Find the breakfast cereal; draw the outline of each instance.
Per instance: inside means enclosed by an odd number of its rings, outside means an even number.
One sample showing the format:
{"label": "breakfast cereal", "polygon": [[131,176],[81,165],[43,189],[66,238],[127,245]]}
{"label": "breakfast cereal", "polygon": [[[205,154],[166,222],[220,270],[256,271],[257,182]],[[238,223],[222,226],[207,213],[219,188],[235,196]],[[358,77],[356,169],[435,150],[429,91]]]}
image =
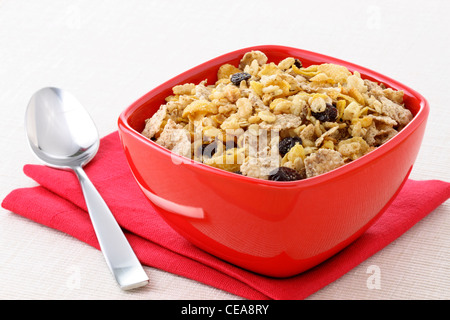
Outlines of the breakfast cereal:
{"label": "breakfast cereal", "polygon": [[356,71],[352,72],[343,66],[329,63],[306,66],[296,57],[287,57],[277,63],[269,60],[262,51],[251,51],[244,54],[238,65],[224,64],[217,70],[217,80],[210,85],[206,79],[198,83],[184,83],[173,87],[172,92],[154,115],[147,119],[142,134],[156,143],[180,155],[220,169],[255,178],[278,181],[302,180],[329,172],[361,157],[388,141],[413,119],[412,113],[404,106],[403,92],[387,88],[383,84],[365,79]]}

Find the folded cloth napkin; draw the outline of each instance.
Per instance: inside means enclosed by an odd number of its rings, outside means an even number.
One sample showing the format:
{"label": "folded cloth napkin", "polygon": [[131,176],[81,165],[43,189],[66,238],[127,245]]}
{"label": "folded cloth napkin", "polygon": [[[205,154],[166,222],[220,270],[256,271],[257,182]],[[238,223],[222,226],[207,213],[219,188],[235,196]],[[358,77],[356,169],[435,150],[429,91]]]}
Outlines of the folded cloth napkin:
{"label": "folded cloth napkin", "polygon": [[[334,281],[397,238],[450,197],[450,183],[437,180],[425,181],[408,180],[387,211],[356,241],[339,253],[311,270],[290,278],[276,279],[255,274],[223,261],[197,248],[175,232],[165,223],[139,189],[130,171],[116,131],[101,139],[99,152],[93,161],[84,169],[105,200],[121,226],[140,261],[145,265],[198,281],[248,299],[273,299],[282,300],[303,299]],[[59,170],[40,165],[25,165],[24,170],[25,174],[37,182],[39,186],[14,190],[1,202],[4,208],[39,223],[71,235],[84,242],[98,249],[99,247],[78,181],[72,172]]]}

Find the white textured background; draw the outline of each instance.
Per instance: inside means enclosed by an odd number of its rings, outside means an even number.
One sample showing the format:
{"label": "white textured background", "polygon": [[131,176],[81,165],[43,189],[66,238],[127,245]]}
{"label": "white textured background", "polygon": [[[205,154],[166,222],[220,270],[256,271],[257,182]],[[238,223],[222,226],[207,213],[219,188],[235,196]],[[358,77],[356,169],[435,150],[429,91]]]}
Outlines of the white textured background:
{"label": "white textured background", "polygon": [[[229,51],[253,45],[274,44],[296,47],[329,55],[359,64],[387,75],[422,93],[430,101],[431,111],[424,142],[410,178],[417,179],[438,179],[450,181],[450,130],[449,77],[450,69],[449,20],[450,2],[445,0],[410,1],[330,1],[289,1],[245,0],[214,1],[74,0],[0,0],[0,137],[2,157],[0,165],[0,195],[2,199],[15,188],[35,185],[22,172],[23,164],[38,163],[27,147],[23,124],[25,109],[30,96],[37,90],[48,85],[62,87],[72,92],[86,107],[98,126],[101,137],[116,130],[117,117],[124,108],[158,84],[202,62]],[[39,225],[0,209],[0,299],[241,299],[222,291],[148,267],[150,285],[144,289],[131,292],[121,292],[113,281],[100,252],[66,235]],[[314,299],[450,299],[450,205],[448,201],[386,248],[309,298]],[[366,284],[371,266],[377,266],[381,273],[381,288],[369,289]]]}

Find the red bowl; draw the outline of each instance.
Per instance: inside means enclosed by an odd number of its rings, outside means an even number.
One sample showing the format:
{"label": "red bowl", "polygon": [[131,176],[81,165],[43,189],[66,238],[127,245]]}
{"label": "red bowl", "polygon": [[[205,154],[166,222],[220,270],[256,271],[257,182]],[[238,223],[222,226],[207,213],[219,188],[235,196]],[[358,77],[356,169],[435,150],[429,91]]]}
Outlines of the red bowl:
{"label": "red bowl", "polygon": [[[118,128],[125,153],[134,177],[145,195],[157,207],[158,212],[172,228],[196,246],[222,259],[253,272],[274,277],[286,277],[298,274],[322,262],[344,248],[366,231],[386,209],[393,200],[408,177],[419,150],[429,112],[429,104],[420,94],[400,83],[385,76],[357,65],[324,55],[290,47],[266,45],[241,49],[217,57],[179,75],[150,91],[122,112],[118,121]],[[383,83],[388,87],[404,91],[405,106],[414,114],[413,120],[392,139],[377,149],[354,161],[327,173],[304,180],[289,182],[267,181],[234,174],[193,161],[174,154],[141,135],[145,119],[151,117],[170,94],[173,86],[188,82],[198,83],[207,78],[209,83],[215,83],[218,67],[225,63],[238,64],[243,54],[251,50],[260,50],[266,54],[270,62],[276,63],[289,56],[300,58],[305,67],[312,64],[331,63],[343,65],[351,71],[358,71],[363,78]]]}

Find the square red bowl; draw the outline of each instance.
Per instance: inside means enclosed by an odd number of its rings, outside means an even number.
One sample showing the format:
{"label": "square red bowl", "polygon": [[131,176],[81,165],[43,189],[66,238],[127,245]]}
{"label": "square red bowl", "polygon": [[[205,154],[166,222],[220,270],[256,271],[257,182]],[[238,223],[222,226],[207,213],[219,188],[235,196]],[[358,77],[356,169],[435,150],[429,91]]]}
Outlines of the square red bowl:
{"label": "square red bowl", "polygon": [[[429,111],[428,103],[420,94],[400,83],[385,76],[357,65],[324,55],[290,47],[266,45],[240,49],[220,56],[191,69],[156,87],[132,104],[121,113],[118,122],[119,133],[130,168],[139,186],[147,197],[157,208],[159,213],[174,230],[200,248],[224,260],[251,271],[272,277],[286,277],[298,274],[315,266],[338,252],[360,236],[385,210],[395,197],[408,177],[418,153],[423,136]],[[207,78],[210,85],[215,82],[218,68],[225,63],[238,64],[243,54],[252,50],[260,50],[266,54],[270,62],[276,63],[289,56],[299,58],[305,67],[312,64],[331,63],[343,65],[351,71],[358,71],[363,78],[383,83],[388,87],[404,91],[405,106],[414,114],[413,120],[392,139],[380,147],[357,160],[325,174],[304,180],[289,182],[266,181],[238,175],[207,166],[176,155],[141,135],[145,120],[153,115],[164,102],[165,97],[172,93],[171,88],[176,85],[190,82],[197,83]]]}

